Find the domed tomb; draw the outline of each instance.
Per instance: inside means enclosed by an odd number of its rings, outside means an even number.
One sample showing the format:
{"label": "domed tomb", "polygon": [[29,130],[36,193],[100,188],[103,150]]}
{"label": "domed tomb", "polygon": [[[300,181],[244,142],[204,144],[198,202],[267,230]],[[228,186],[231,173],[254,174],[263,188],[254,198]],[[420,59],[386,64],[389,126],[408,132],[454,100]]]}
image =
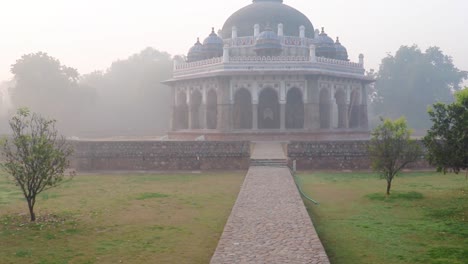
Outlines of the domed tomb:
{"label": "domed tomb", "polygon": [[284,35],[289,36],[299,36],[300,32],[300,26],[305,26],[305,37],[310,38],[314,38],[314,28],[310,20],[301,12],[287,5],[283,4],[283,0],[254,0],[253,3],[239,10],[230,16],[225,23],[222,30],[222,38],[225,39],[231,38],[232,34],[232,29],[235,25],[238,37],[253,36],[255,23],[264,26],[268,24],[274,28],[279,24],[284,24]]}

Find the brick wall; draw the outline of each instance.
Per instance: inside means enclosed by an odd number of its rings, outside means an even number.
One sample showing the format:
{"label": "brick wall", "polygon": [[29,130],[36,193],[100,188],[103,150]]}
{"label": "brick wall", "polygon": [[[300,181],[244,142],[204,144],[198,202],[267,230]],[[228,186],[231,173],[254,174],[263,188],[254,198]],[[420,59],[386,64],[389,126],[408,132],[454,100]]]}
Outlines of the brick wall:
{"label": "brick wall", "polygon": [[[296,160],[297,168],[299,170],[365,170],[371,168],[371,162],[367,150],[369,142],[370,141],[365,140],[361,141],[326,141],[318,142],[296,141],[290,142],[288,145],[288,151],[289,163],[292,164],[293,160]],[[406,168],[413,169],[428,169],[433,168],[422,158],[417,162],[411,164]]]}
{"label": "brick wall", "polygon": [[166,171],[177,170],[233,170],[248,169],[250,161],[250,143],[238,141],[234,142],[192,141],[188,142],[176,141],[112,141],[106,142],[82,141],[72,142],[75,148],[75,152],[71,160],[71,167],[79,171],[97,171],[104,170],[109,171],[132,170],[162,170]]}

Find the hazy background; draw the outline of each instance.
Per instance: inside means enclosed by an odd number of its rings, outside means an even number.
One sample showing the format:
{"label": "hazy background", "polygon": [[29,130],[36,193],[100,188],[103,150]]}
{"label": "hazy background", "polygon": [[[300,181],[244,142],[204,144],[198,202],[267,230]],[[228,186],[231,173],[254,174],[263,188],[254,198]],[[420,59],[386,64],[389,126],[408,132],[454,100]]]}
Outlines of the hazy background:
{"label": "hazy background", "polygon": [[[22,55],[42,51],[59,60],[61,64],[77,69],[82,76],[100,69],[104,74],[116,60],[124,60],[148,47],[173,55],[186,53],[199,36],[202,40],[210,33],[211,27],[221,29],[225,21],[233,12],[251,3],[251,0],[231,1],[207,0],[177,0],[165,1],[143,0],[85,0],[75,1],[53,0],[17,0],[13,1],[1,0],[0,17],[0,82],[12,79],[10,68]],[[364,53],[366,57],[366,67],[377,69],[382,59],[389,53],[394,54],[401,45],[417,44],[423,51],[430,46],[438,46],[447,54],[453,57],[455,66],[463,70],[468,69],[468,50],[467,18],[468,0],[413,0],[409,1],[397,0],[390,1],[378,0],[330,0],[326,1],[306,0],[285,0],[284,3],[296,8],[309,17],[315,28],[325,27],[328,34],[334,38],[339,35],[342,44],[346,46],[352,61],[357,61],[358,53]],[[0,84],[0,116],[5,113],[5,106],[9,102],[1,94],[8,85]],[[167,89],[158,85],[156,89]],[[123,96],[115,100],[124,100]]]}

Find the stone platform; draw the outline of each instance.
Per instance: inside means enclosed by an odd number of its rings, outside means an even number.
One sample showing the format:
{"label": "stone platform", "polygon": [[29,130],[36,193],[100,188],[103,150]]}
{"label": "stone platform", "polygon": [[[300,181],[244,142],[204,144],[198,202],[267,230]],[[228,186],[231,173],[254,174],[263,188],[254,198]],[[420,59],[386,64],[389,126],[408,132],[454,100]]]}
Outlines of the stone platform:
{"label": "stone platform", "polygon": [[[251,166],[249,170],[231,214],[229,218],[215,253],[210,263],[215,264],[248,263],[267,263],[271,264],[294,263],[329,263],[328,258],[315,230],[289,170],[288,167]],[[257,143],[251,159],[269,159],[273,160],[286,159],[280,143]]]}
{"label": "stone platform", "polygon": [[195,140],[200,137],[204,137],[204,140],[213,141],[284,141],[282,142],[291,141],[323,141],[346,140],[366,140],[370,139],[370,132],[366,130],[353,130],[316,130],[312,131],[296,130],[260,130],[254,131],[250,130],[242,131],[243,130],[228,132],[222,132],[214,130],[191,130],[172,132],[168,132],[168,140]]}

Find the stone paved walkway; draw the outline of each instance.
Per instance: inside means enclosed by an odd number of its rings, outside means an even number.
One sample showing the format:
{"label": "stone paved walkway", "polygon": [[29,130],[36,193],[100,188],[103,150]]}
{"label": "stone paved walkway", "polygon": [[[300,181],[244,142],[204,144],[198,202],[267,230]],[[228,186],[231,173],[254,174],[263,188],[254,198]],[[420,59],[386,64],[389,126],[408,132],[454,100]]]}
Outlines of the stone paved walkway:
{"label": "stone paved walkway", "polygon": [[281,143],[263,142],[256,142],[255,145],[253,152],[251,156],[251,159],[286,159],[286,155],[284,153]]}
{"label": "stone paved walkway", "polygon": [[[211,260],[210,264],[257,263],[281,264],[286,263],[317,263],[328,264],[329,260],[318,237],[288,168],[262,167],[250,167],[237,200],[234,206],[214,255]],[[279,157],[283,152],[280,144],[263,143],[256,146],[252,157],[259,158],[266,158]]]}

